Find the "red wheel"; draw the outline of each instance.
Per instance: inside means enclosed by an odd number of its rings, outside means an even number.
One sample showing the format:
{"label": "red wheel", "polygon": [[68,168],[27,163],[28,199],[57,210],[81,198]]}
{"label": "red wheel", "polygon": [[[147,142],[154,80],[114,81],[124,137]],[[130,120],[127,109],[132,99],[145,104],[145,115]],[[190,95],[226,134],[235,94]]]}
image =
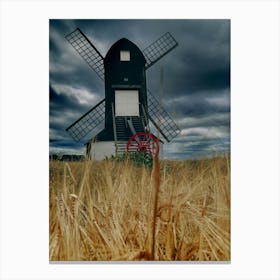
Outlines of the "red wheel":
{"label": "red wheel", "polygon": [[137,132],[137,133],[130,137],[128,141],[127,146],[126,148],[127,152],[139,152],[149,154],[147,155],[158,157],[159,153],[159,145],[158,140],[153,134],[144,132]]}

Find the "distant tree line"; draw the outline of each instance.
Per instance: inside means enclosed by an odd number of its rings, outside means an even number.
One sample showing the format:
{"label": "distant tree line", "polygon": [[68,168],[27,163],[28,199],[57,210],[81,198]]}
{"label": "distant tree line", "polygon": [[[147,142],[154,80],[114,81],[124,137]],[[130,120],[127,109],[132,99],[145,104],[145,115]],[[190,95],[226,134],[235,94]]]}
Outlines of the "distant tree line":
{"label": "distant tree line", "polygon": [[60,161],[81,161],[85,160],[85,156],[83,155],[67,155],[69,154],[62,155],[57,154],[53,154],[49,155],[49,157],[50,162],[51,160]]}

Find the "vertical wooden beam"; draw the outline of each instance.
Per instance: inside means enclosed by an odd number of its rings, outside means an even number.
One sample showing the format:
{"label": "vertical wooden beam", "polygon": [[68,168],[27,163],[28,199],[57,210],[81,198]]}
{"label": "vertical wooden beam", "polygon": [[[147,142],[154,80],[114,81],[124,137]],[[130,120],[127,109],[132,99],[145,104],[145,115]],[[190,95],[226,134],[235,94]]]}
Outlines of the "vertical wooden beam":
{"label": "vertical wooden beam", "polygon": [[113,123],[114,139],[116,151],[116,156],[117,154],[117,134],[116,127],[115,118],[114,107],[114,103],[111,103],[112,107],[112,115]]}

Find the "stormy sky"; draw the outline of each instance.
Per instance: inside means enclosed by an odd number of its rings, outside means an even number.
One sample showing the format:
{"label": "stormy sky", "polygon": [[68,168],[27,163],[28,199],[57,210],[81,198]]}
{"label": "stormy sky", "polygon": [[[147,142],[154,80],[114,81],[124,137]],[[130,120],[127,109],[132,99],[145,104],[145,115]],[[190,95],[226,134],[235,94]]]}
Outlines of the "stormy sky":
{"label": "stormy sky", "polygon": [[[160,70],[163,69],[164,76],[163,83],[163,106],[180,128],[181,132],[172,142],[164,145],[163,158],[178,159],[200,158],[230,151],[230,20],[222,20],[217,20],[50,20],[49,76],[50,98],[50,153],[73,153],[77,154],[84,153],[84,142],[76,143],[65,130],[72,123],[104,98],[104,83],[87,64],[64,37],[78,27],[83,31],[104,57],[112,44],[124,37],[132,41],[142,50],[151,44],[167,31],[171,33],[178,43],[177,47],[146,71],[147,86],[154,96],[159,100],[160,84]],[[99,130],[90,133],[88,138],[94,136]]]}

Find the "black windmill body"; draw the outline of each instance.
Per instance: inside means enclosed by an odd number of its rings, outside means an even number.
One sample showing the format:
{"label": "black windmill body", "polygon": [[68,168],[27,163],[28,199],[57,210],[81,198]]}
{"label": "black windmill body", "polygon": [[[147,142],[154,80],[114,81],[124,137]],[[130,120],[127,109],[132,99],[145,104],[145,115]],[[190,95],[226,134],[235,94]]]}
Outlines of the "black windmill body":
{"label": "black windmill body", "polygon": [[165,34],[147,48],[142,51],[133,43],[127,39],[123,38],[114,43],[109,50],[104,58],[79,28],[65,37],[80,55],[84,58],[89,65],[97,74],[101,79],[105,80],[105,98],[75,122],[66,129],[76,141],[81,141],[88,135],[102,122],[104,122],[104,129],[87,142],[87,154],[89,158],[96,159],[103,159],[112,155],[125,152],[128,140],[134,135],[138,133],[149,133],[149,119],[168,143],[181,131],[168,114],[160,105],[153,95],[146,89],[146,70],[166,54],[176,47],[178,44],[169,32]]}
{"label": "black windmill body", "polygon": [[134,125],[136,131],[144,131],[144,119],[143,108],[147,108],[147,97],[146,86],[145,65],[146,61],[142,53],[135,44],[124,38],[115,43],[108,52],[104,60],[105,78],[105,125],[104,136],[107,135],[105,138],[98,134],[96,140],[106,141],[114,141],[114,123],[113,116],[115,116],[116,130],[118,140],[127,141],[131,134],[130,128],[127,124],[127,119],[130,118]]}

